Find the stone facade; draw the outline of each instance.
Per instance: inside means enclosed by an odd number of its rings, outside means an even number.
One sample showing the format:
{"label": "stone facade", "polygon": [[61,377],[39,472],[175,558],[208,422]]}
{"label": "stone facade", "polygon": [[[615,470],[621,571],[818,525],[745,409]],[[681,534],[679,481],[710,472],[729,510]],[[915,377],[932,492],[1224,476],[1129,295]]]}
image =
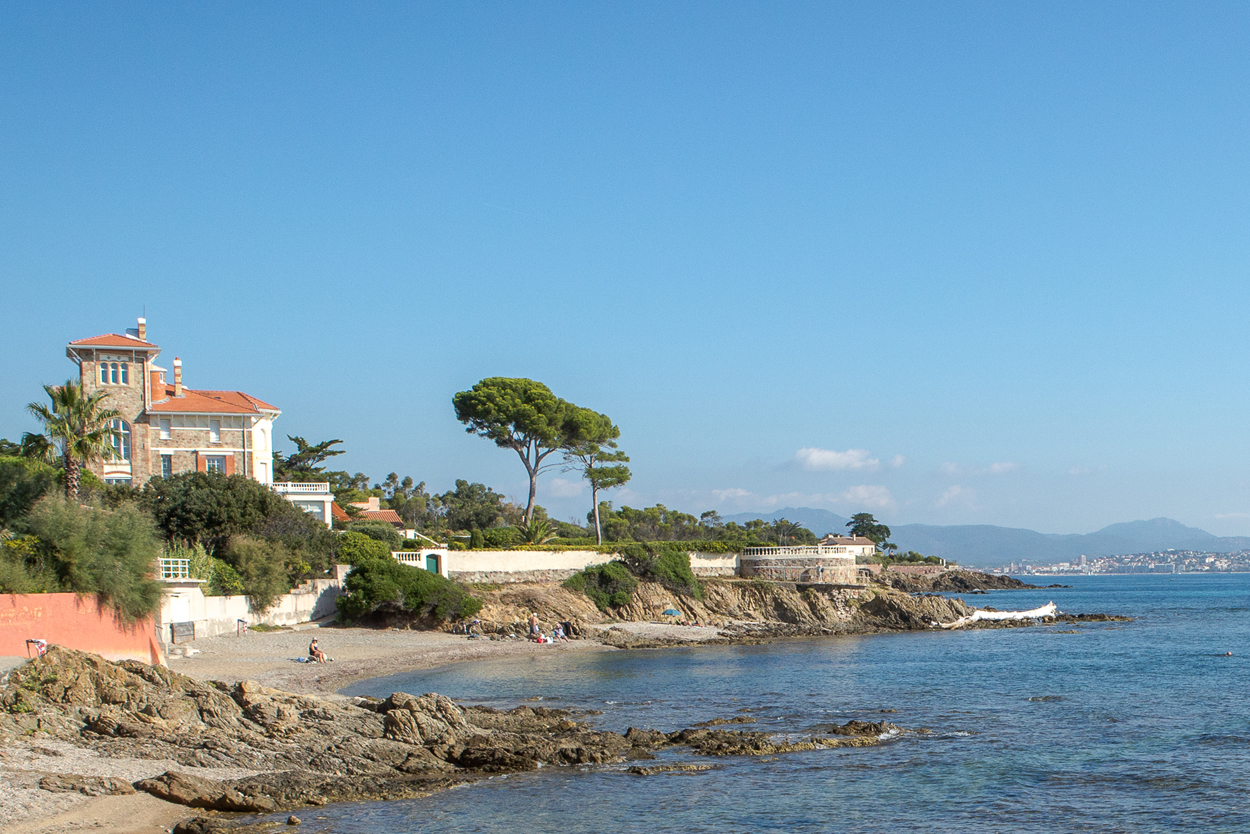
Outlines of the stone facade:
{"label": "stone facade", "polygon": [[740,574],[746,578],[759,578],[772,581],[842,585],[860,585],[859,575],[854,561],[837,557],[807,556],[782,556],[755,558],[743,556],[740,565]]}
{"label": "stone facade", "polygon": [[140,318],[138,327],[124,334],[108,334],[69,343],[66,354],[79,366],[81,384],[86,393],[106,392],[105,404],[122,415],[114,441],[115,455],[112,460],[92,462],[90,469],[104,481],[140,486],[152,477],[191,471],[220,471],[226,474],[242,474],[267,484],[272,483],[272,424],[281,411],[256,398],[238,391],[192,390],[182,384],[182,361],[175,357],[172,384],[165,369],[154,364],[161,348],[146,340],[146,321]]}

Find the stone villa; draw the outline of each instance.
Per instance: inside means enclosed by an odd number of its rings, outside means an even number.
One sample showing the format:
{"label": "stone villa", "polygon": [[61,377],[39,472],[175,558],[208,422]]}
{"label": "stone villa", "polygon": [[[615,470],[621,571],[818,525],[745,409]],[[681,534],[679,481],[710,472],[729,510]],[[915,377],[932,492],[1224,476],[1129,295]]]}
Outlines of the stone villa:
{"label": "stone villa", "polygon": [[167,370],[154,364],[162,349],[147,340],[146,321],[140,317],[136,327],[123,334],[112,333],[69,342],[66,355],[79,366],[83,392],[108,391],[105,403],[123,415],[114,423],[114,458],[90,464],[91,471],[108,483],[140,486],[152,477],[195,471],[241,474],[270,486],[273,479],[272,428],[280,409],[241,391],[188,389],[183,383],[182,360],[174,357],[172,380],[167,375]]}

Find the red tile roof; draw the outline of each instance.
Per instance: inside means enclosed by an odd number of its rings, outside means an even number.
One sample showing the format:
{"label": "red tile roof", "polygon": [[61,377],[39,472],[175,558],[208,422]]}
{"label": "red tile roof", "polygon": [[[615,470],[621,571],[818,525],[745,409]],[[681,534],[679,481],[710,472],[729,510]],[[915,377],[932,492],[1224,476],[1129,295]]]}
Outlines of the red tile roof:
{"label": "red tile roof", "polygon": [[331,511],[332,519],[337,522],[342,522],[351,521],[352,517],[341,508],[336,502],[332,502],[331,507]]}
{"label": "red tile roof", "polygon": [[113,334],[106,334],[98,336],[69,342],[69,346],[89,346],[139,348],[157,348],[157,345],[127,335]]}
{"label": "red tile roof", "polygon": [[395,510],[391,509],[383,509],[375,511],[363,511],[362,514],[367,520],[378,520],[393,524],[402,526],[403,522],[401,518]]}
{"label": "red tile roof", "polygon": [[167,413],[211,413],[234,414],[258,414],[263,410],[278,411],[276,407],[242,392],[234,391],[220,391],[194,390],[183,387],[183,397],[174,397],[174,385],[166,382],[163,392],[153,389],[153,397],[160,397],[151,404],[148,410],[152,412]]}

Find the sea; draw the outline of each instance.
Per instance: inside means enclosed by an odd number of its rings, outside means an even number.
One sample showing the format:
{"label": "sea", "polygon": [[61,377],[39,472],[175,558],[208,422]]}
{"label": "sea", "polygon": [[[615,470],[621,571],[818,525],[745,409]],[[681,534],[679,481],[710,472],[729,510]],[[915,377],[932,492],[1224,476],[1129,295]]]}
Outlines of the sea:
{"label": "sea", "polygon": [[367,681],[343,691],[350,695],[438,692],[463,701],[505,708],[526,704],[602,711],[589,719],[604,729],[651,728],[670,731],[719,717],[751,716],[757,723],[740,727],[802,737],[822,723],[885,719],[905,729],[876,747],[827,750],[766,757],[699,758],[682,749],[661,752],[659,763],[697,762],[715,764],[714,770],[637,776],[620,765],[557,767],[495,778],[418,800],[335,805],[301,813],[304,833],[502,832],[517,834],[796,832],[1250,832],[1250,575],[1071,576],[1068,588],[993,592],[964,598],[979,607],[1026,611],[1053,600],[1062,612],[1128,614],[1132,622],[785,640],[762,645],[574,653],[538,647],[527,658],[470,663]]}

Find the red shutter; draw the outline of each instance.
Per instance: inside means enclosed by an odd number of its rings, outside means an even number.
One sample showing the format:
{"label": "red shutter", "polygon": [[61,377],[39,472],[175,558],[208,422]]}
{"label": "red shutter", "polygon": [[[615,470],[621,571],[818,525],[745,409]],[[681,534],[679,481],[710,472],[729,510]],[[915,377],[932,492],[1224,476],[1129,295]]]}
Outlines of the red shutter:
{"label": "red shutter", "polygon": [[198,452],[195,453],[196,467],[196,471],[202,472],[206,472],[206,458]]}
{"label": "red shutter", "polygon": [[225,457],[225,474],[228,476],[233,475],[235,471],[235,454],[230,454]]}

